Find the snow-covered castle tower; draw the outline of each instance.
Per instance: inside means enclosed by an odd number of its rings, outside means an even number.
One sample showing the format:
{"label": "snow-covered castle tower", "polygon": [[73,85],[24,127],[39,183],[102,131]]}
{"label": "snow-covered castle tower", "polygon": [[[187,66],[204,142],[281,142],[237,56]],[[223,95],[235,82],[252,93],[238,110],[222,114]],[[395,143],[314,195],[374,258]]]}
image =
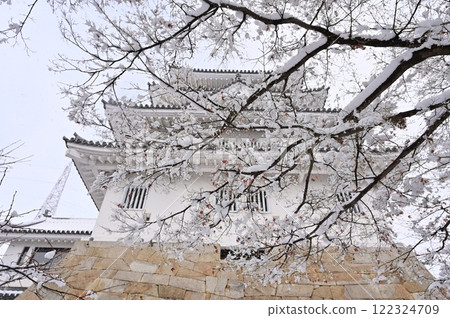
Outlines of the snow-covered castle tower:
{"label": "snow-covered castle tower", "polygon": [[[125,236],[130,228],[121,223],[127,220],[117,220],[117,214],[137,214],[146,222],[158,220],[186,207],[186,195],[196,190],[213,190],[215,184],[211,177],[221,163],[235,163],[239,155],[246,151],[251,151],[251,156],[263,158],[271,155],[273,149],[287,143],[279,138],[267,138],[257,129],[250,129],[246,131],[233,131],[225,134],[200,151],[196,152],[190,160],[197,170],[189,180],[171,179],[171,184],[155,184],[151,186],[140,180],[132,182],[133,174],[113,186],[97,186],[91,193],[100,213],[92,235],[94,240],[105,241],[114,241]],[[152,97],[152,103],[144,105],[132,104],[128,105],[111,101],[104,101],[105,111],[114,132],[115,143],[89,141],[76,134],[71,138],[65,138],[68,157],[72,158],[85,184],[89,187],[93,185],[100,175],[110,176],[117,172],[118,166],[125,164],[134,166],[138,169],[145,169],[145,165],[150,164],[156,159],[153,151],[129,150],[140,146],[128,144],[130,139],[146,139],[136,135],[136,126],[146,127],[150,130],[167,129],[178,124],[174,121],[184,115],[184,110],[171,95],[160,96],[155,93]],[[289,212],[289,198],[299,196],[299,184],[304,184],[307,175],[314,175],[314,182],[309,187],[320,189],[327,178],[327,171],[318,165],[309,174],[303,169],[295,169],[292,174],[296,179],[295,185],[287,186],[282,195],[262,189],[235,200],[230,206],[230,215],[237,216],[243,211],[253,210],[264,216],[282,216]],[[220,100],[224,89],[239,94],[250,88],[252,89],[262,82],[264,74],[251,71],[193,70],[184,75],[190,87],[204,91]],[[300,101],[296,103],[296,110],[304,122],[313,123],[334,122],[337,111],[324,108],[328,90],[322,89],[304,91]],[[210,204],[216,207],[218,202],[227,202],[235,198],[231,191],[224,188],[210,197]],[[201,121],[207,121],[209,117],[207,110],[199,110],[192,115]],[[232,244],[235,238],[229,233],[216,242],[227,245]],[[254,111],[264,111],[252,108],[247,112],[250,121],[254,120]],[[145,230],[141,238],[147,241],[152,239],[152,234]],[[178,141],[180,148],[191,141],[190,137]],[[123,123],[135,120],[135,123]]]}

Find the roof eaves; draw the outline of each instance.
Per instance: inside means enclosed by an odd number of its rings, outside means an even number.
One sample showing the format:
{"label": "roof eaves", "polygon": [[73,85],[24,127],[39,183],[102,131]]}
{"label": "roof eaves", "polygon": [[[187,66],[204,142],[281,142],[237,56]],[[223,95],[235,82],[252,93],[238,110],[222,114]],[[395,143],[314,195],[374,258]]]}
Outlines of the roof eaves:
{"label": "roof eaves", "polygon": [[103,148],[113,148],[115,147],[115,143],[111,142],[97,141],[88,140],[83,138],[76,133],[74,133],[74,136],[70,138],[66,137],[63,137],[63,139],[66,143],[66,147],[68,142],[82,145],[93,146]]}
{"label": "roof eaves", "polygon": [[259,70],[237,70],[231,69],[233,70],[219,69],[208,69],[194,68],[193,71],[195,73],[207,73],[226,74],[270,74],[270,72],[266,72]]}

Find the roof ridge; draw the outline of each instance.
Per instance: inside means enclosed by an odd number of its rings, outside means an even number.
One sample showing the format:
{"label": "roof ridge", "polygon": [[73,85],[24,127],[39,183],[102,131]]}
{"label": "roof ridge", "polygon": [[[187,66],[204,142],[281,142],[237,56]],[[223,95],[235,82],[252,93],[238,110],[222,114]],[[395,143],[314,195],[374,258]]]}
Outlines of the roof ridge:
{"label": "roof ridge", "polygon": [[269,71],[258,70],[238,69],[215,69],[207,68],[209,69],[203,68],[193,68],[192,70],[193,72],[202,73],[215,73],[224,74],[222,73],[229,74],[233,74],[237,73],[242,74],[270,74],[273,72]]}

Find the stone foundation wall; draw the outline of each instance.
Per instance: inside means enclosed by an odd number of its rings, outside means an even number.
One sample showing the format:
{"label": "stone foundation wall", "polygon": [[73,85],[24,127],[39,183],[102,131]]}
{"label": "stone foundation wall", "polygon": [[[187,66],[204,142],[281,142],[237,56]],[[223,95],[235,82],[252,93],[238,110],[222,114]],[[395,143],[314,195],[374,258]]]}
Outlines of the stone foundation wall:
{"label": "stone foundation wall", "polygon": [[[184,252],[182,262],[173,255],[167,254],[158,246],[138,245],[128,246],[111,242],[76,242],[70,253],[58,265],[59,276],[67,283],[62,288],[53,283],[46,283],[38,291],[34,285],[24,292],[18,299],[185,299],[193,300],[222,299],[428,299],[441,299],[445,297],[440,293],[428,293],[427,289],[431,276],[419,263],[410,271],[386,276],[386,279],[377,284],[372,283],[376,270],[370,251],[350,253],[343,262],[338,263],[331,254],[324,254],[320,265],[312,261],[304,273],[300,273],[283,278],[281,283],[264,285],[256,279],[257,273],[248,273],[230,268],[225,262],[220,260],[220,247],[216,245],[206,245],[201,250]],[[386,250],[386,258],[390,252]]]}

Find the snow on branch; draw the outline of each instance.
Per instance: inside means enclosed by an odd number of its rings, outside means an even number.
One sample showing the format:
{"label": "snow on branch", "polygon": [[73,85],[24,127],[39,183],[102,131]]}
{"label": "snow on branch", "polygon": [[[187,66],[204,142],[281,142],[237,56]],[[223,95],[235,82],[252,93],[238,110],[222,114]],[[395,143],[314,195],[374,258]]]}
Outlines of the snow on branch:
{"label": "snow on branch", "polygon": [[393,84],[397,79],[412,67],[422,62],[431,57],[450,54],[450,45],[426,44],[421,47],[421,48],[408,50],[390,63],[373,81],[344,108],[342,113],[344,122],[352,119],[356,119],[360,116],[359,114],[366,108],[379,96]]}

